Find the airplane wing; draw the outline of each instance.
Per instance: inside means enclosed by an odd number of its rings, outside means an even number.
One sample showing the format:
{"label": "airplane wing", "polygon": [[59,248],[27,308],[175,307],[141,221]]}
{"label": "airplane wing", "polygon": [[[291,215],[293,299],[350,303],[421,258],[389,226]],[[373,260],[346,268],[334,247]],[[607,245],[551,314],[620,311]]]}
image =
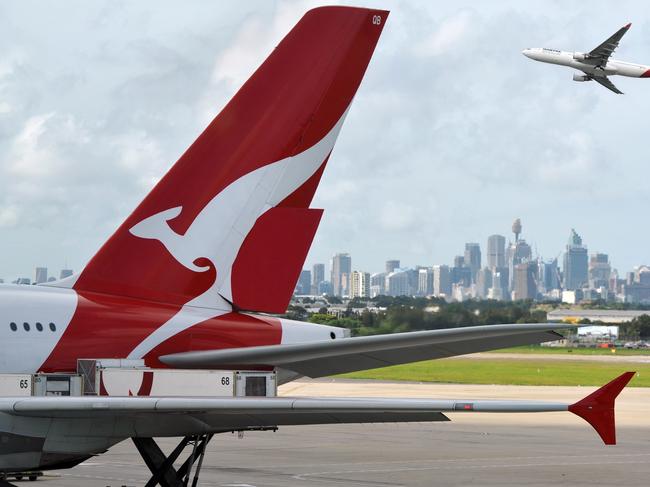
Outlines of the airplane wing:
{"label": "airplane wing", "polygon": [[590,76],[590,78],[597,82],[608,89],[618,94],[623,94],[610,80],[608,77],[604,76]]}
{"label": "airplane wing", "polygon": [[562,335],[553,331],[557,324],[514,324],[477,326],[349,338],[327,341],[227,349],[186,352],[160,356],[161,362],[176,368],[214,368],[250,366],[272,366],[280,368],[280,380],[285,382],[286,372],[315,378],[342,373],[376,368],[431,359],[435,359],[514,346],[533,344],[561,339]]}
{"label": "airplane wing", "polygon": [[[636,373],[628,371],[575,404],[534,401],[524,401],[425,399],[276,397],[272,398],[219,398],[81,397],[44,397],[0,398],[0,413],[16,417],[42,418],[49,421],[33,422],[31,428],[32,434],[38,434],[40,425],[46,434],[59,431],[66,431],[86,437],[106,437],[108,427],[113,438],[177,436],[270,428],[282,425],[391,422],[448,421],[445,412],[496,412],[500,413],[569,411],[583,418],[593,426],[606,444],[615,444],[614,407],[615,398]],[[92,427],[84,426],[84,421],[92,421]]]}
{"label": "airplane wing", "polygon": [[608,59],[618,46],[621,39],[631,26],[631,23],[629,23],[621,28],[614,34],[598,46],[588,53],[589,58],[599,60],[599,64],[603,65],[606,64]]}
{"label": "airplane wing", "polygon": [[[534,401],[362,398],[298,398],[280,397],[268,398],[246,397],[233,398],[131,397],[26,397],[0,398],[0,417],[3,427],[1,452],[11,454],[11,463],[2,464],[9,471],[27,472],[36,469],[68,468],[104,451],[130,437],[153,475],[147,485],[188,485],[192,472],[196,486],[206,446],[214,434],[233,431],[275,430],[278,426],[295,425],[394,422],[448,421],[447,412],[467,413],[472,412],[520,413],[569,411],[583,418],[595,429],[606,445],[616,444],[614,405],[616,397],[636,373],[628,371],[575,404]],[[171,453],[165,454],[154,441],[154,437],[185,437]],[[175,462],[188,445],[193,445],[190,455],[180,468],[175,467]],[[0,485],[13,485],[0,479]]]}

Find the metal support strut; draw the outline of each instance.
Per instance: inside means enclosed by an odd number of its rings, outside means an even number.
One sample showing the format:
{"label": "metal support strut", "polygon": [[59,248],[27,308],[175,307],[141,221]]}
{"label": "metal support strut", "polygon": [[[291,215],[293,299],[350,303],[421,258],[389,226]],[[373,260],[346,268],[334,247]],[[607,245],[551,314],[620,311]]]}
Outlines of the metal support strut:
{"label": "metal support strut", "polygon": [[[154,487],[158,484],[162,487],[197,487],[200,472],[207,445],[212,438],[213,434],[203,434],[205,435],[186,436],[167,457],[152,438],[131,438],[152,474],[151,478],[144,487]],[[178,470],[174,468],[173,464],[188,445],[192,447],[191,454]],[[190,480],[193,466],[198,461],[191,485]]]}

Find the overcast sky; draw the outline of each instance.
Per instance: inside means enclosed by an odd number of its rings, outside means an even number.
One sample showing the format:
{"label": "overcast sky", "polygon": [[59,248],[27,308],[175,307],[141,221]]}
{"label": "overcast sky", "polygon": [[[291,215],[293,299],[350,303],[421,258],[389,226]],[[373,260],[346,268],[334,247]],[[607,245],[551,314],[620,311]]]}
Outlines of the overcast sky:
{"label": "overcast sky", "polygon": [[[326,211],[306,265],[327,261],[336,252],[351,252],[354,270],[378,271],[387,258],[399,258],[405,266],[449,263],[472,240],[480,243],[485,254],[486,237],[495,232],[509,237],[512,220],[522,218],[524,236],[545,259],[561,254],[573,226],[591,251],[609,252],[613,265],[623,272],[635,265],[650,262],[650,228],[648,221],[650,79],[612,78],[625,95],[618,96],[594,83],[573,83],[571,69],[536,63],[521,55],[522,48],[540,46],[588,52],[628,21],[634,23],[614,57],[628,61],[650,64],[650,12],[646,2],[507,2],[360,1],[354,4],[391,9],[391,14],[313,203]],[[207,124],[306,10],[323,2],[304,1],[247,2],[85,1],[72,2],[0,2],[0,278],[31,277],[34,266],[43,265],[57,271],[66,266],[79,270]]]}

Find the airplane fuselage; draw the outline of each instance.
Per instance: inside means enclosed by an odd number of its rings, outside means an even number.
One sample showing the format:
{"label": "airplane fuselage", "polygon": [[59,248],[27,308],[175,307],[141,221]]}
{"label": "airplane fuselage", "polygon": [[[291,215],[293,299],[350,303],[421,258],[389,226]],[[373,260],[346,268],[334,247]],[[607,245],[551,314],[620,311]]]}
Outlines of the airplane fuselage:
{"label": "airplane fuselage", "polygon": [[[143,358],[146,364],[153,367],[166,367],[156,358],[162,354],[207,349],[255,346],[330,340],[344,337],[348,331],[341,328],[300,322],[263,315],[187,307],[181,310],[175,305],[99,293],[79,292],[75,290],[44,286],[8,285],[0,284],[0,342],[4,346],[0,358],[0,373],[75,372],[77,358]],[[197,324],[155,344],[151,351],[141,356],[134,356],[133,352],[139,343],[153,333],[160,325],[178,313],[189,313]]]}
{"label": "airplane fuselage", "polygon": [[650,77],[650,66],[646,65],[631,63],[610,58],[605,65],[601,66],[595,63],[589,59],[587,54],[578,52],[569,52],[545,48],[529,48],[522,51],[525,56],[536,61],[570,67],[588,74],[596,76],[607,76],[616,75],[629,77],[642,78]]}

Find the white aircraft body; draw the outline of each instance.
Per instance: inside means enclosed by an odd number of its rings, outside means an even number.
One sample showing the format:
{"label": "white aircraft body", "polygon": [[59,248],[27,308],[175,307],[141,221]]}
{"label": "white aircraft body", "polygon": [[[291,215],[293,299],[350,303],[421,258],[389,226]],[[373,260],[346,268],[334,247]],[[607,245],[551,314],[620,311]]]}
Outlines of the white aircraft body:
{"label": "white aircraft body", "polygon": [[618,46],[621,39],[631,26],[630,22],[590,52],[569,52],[546,48],[528,48],[521,51],[525,56],[537,61],[569,67],[579,70],[583,74],[573,73],[573,80],[578,82],[595,81],[617,94],[623,94],[611,81],[608,77],[615,75],[637,78],[650,78],[650,66],[615,60],[610,57]]}

